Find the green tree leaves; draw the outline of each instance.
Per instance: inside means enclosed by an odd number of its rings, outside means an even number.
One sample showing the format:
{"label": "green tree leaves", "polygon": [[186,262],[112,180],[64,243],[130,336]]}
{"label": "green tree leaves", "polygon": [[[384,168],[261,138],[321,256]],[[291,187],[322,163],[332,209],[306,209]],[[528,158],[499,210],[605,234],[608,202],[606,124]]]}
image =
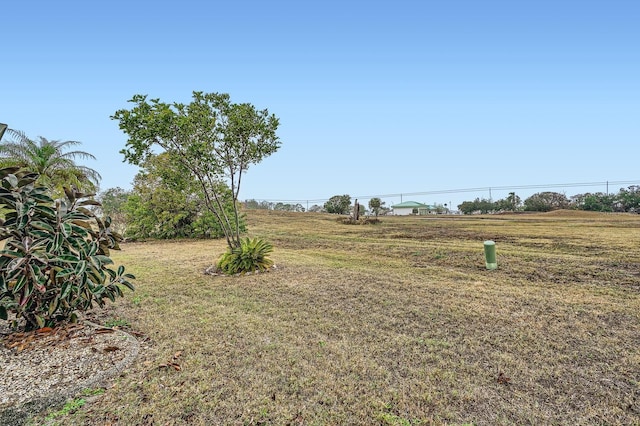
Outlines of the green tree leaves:
{"label": "green tree leaves", "polygon": [[[247,103],[239,104],[231,103],[229,94],[193,92],[193,101],[188,104],[176,103],[168,104],[156,99],[147,100],[146,95],[136,95],[129,101],[135,105],[130,109],[119,109],[111,118],[119,122],[119,126],[128,136],[126,148],[121,151],[130,164],[142,165],[154,154],[153,148],[157,146],[166,151],[173,161],[179,161],[194,177],[200,184],[205,205],[218,221],[230,248],[240,247],[240,218],[237,201],[243,173],[251,166],[277,151],[281,144],[276,134],[280,121],[266,110],[258,110],[252,105]],[[226,181],[231,191],[233,212],[230,216],[225,207],[225,193],[220,191],[220,181]]]}
{"label": "green tree leaves", "polygon": [[376,217],[378,216],[385,203],[381,201],[381,199],[376,197],[369,199],[369,209],[373,212]]}
{"label": "green tree leaves", "polygon": [[351,205],[351,199],[350,195],[346,194],[344,195],[335,195],[330,198],[324,205],[324,209],[329,213],[338,214],[349,214]]}
{"label": "green tree leaves", "polygon": [[95,201],[85,199],[87,195],[74,190],[66,190],[67,200],[53,201],[46,188],[37,185],[38,175],[27,171],[10,169],[0,169],[0,207],[6,211],[4,220],[0,222],[0,238],[6,240],[4,249],[0,251],[0,318],[7,319],[10,312],[15,314],[17,319],[24,319],[26,329],[55,325],[57,322],[72,320],[75,316],[75,312],[89,310],[95,305],[104,306],[104,299],[115,300],[115,296],[123,296],[121,286],[133,290],[133,275],[126,273],[123,266],[114,271],[106,266],[112,263],[109,257],[109,249],[119,249],[118,242],[122,237],[110,231],[108,219],[102,220],[91,213],[85,206],[94,205]]}
{"label": "green tree leaves", "polygon": [[569,206],[569,200],[565,195],[557,192],[548,191],[536,193],[524,200],[524,209],[527,211],[535,211],[544,212],[562,209],[567,209]]}
{"label": "green tree leaves", "polygon": [[[121,206],[127,225],[126,236],[134,239],[145,238],[179,238],[183,237],[216,238],[224,237],[224,233],[212,213],[207,209],[203,200],[202,188],[192,174],[179,162],[174,162],[168,152],[150,156],[142,165],[142,169],[135,177],[133,190]],[[217,190],[223,199],[226,215],[233,215],[233,203],[230,190],[223,182],[219,182]],[[240,220],[241,231],[245,230],[244,220],[241,215]]]}
{"label": "green tree leaves", "polygon": [[265,241],[257,238],[253,239],[245,238],[241,240],[241,246],[230,250],[222,255],[218,262],[218,267],[220,271],[228,275],[243,274],[249,272],[264,272],[273,266],[273,261],[267,257],[273,250],[272,245]]}

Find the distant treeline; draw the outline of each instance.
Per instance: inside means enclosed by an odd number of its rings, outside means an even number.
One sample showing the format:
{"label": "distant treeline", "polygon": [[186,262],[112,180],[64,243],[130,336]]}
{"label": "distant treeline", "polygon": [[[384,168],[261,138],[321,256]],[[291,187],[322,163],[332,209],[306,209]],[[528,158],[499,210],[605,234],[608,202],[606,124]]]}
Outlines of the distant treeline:
{"label": "distant treeline", "polygon": [[618,193],[607,194],[602,192],[578,194],[570,197],[558,192],[539,192],[529,197],[523,201],[512,191],[506,198],[495,201],[478,198],[472,201],[465,201],[458,206],[459,211],[464,214],[481,214],[514,211],[529,211],[544,212],[562,209],[570,209],[603,212],[619,212],[640,213],[640,186],[634,185],[627,188],[621,188]]}
{"label": "distant treeline", "polygon": [[[495,201],[483,198],[463,202],[457,206],[459,213],[466,214],[481,214],[524,211],[539,212],[545,212],[562,209],[568,209],[603,212],[617,212],[640,213],[640,185],[634,185],[626,188],[622,188],[616,193],[606,193],[600,192],[579,194],[568,197],[562,193],[548,191],[535,193],[523,201],[515,192],[510,192],[506,198]],[[290,203],[250,200],[243,201],[244,209],[256,209],[297,212],[303,212],[308,211],[299,203]],[[345,198],[345,204],[338,213],[347,214],[352,209],[350,196],[334,196],[323,206],[315,204],[308,208],[309,212],[323,212],[336,213],[332,207],[331,201],[335,198]],[[445,213],[449,211],[445,205],[434,208],[434,213]],[[383,215],[392,212],[389,208],[381,207],[379,214]]]}
{"label": "distant treeline", "polygon": [[280,202],[275,203],[266,201],[258,201],[254,199],[250,199],[243,202],[244,208],[256,210],[260,209],[265,210],[287,211],[296,212],[304,212],[307,210],[300,204],[288,204]]}

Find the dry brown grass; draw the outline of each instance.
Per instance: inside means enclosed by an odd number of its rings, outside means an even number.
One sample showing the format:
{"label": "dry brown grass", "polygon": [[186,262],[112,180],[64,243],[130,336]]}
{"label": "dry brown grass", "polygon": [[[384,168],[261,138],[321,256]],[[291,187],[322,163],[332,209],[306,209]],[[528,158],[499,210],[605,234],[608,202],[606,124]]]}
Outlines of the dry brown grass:
{"label": "dry brown grass", "polygon": [[[147,336],[146,348],[138,363],[97,401],[62,420],[66,424],[185,424],[202,425],[301,424],[305,425],[438,424],[640,424],[640,216],[564,213],[467,217],[386,217],[376,226],[352,226],[336,223],[335,216],[252,211],[247,215],[252,235],[267,237],[276,247],[273,257],[279,268],[275,272],[239,278],[205,276],[202,272],[225,248],[221,241],[176,241],[127,244],[115,257],[137,275],[137,291],[101,315],[127,319],[132,329]],[[483,240],[496,240],[499,270],[484,270]],[[157,368],[175,357],[180,370]]]}

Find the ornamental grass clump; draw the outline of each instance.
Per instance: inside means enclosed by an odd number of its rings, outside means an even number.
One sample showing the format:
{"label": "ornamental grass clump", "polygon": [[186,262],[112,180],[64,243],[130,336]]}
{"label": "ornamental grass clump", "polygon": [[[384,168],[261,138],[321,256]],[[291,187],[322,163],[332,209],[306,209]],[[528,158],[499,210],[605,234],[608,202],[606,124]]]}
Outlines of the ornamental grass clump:
{"label": "ornamental grass clump", "polygon": [[89,311],[96,305],[103,307],[106,299],[115,301],[116,296],[123,297],[122,286],[134,290],[131,280],[135,279],[134,275],[125,272],[124,266],[109,268],[113,263],[109,256],[111,249],[119,250],[120,235],[110,230],[110,218],[100,219],[86,207],[100,204],[74,189],[65,189],[66,200],[53,200],[48,193],[48,189],[37,184],[38,174],[16,168],[0,168],[0,211],[4,213],[4,218],[0,220],[0,240],[5,240],[4,249],[0,251],[0,319],[9,320],[11,314],[12,327],[17,328],[22,322],[25,330],[54,326],[60,323],[77,320],[77,312]]}
{"label": "ornamental grass clump", "polygon": [[220,272],[229,275],[243,274],[251,272],[262,272],[266,271],[273,266],[273,261],[267,257],[273,250],[273,246],[267,242],[259,238],[251,239],[247,237],[240,240],[240,246],[232,249],[228,249],[221,257],[217,265]]}

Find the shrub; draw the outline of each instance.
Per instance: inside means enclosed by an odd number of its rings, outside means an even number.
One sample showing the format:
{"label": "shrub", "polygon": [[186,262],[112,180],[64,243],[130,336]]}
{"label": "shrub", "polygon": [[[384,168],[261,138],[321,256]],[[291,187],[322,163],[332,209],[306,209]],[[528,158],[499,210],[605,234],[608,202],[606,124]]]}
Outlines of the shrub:
{"label": "shrub", "polygon": [[242,239],[240,247],[229,249],[222,255],[217,265],[218,269],[223,273],[228,275],[243,274],[250,272],[261,271],[266,271],[273,265],[273,261],[267,257],[273,250],[273,246],[264,240],[256,238],[253,240],[247,237]]}
{"label": "shrub", "polygon": [[347,225],[373,225],[381,223],[380,219],[376,217],[362,217],[357,220],[351,217],[339,217],[336,222]]}
{"label": "shrub", "polygon": [[61,322],[77,320],[77,311],[86,311],[94,308],[94,303],[102,307],[107,299],[114,301],[116,296],[123,296],[121,285],[134,291],[130,280],[136,278],[126,272],[123,266],[111,270],[110,249],[117,249],[122,236],[110,231],[110,218],[103,220],[95,216],[86,206],[100,204],[75,190],[65,189],[67,199],[53,201],[46,188],[36,185],[37,174],[14,168],[0,169],[0,206],[6,214],[0,222],[0,239],[5,241],[4,249],[0,251],[0,319],[9,320],[9,313],[15,314],[12,326],[17,327],[19,321],[24,320],[26,331],[45,326],[51,327]]}

